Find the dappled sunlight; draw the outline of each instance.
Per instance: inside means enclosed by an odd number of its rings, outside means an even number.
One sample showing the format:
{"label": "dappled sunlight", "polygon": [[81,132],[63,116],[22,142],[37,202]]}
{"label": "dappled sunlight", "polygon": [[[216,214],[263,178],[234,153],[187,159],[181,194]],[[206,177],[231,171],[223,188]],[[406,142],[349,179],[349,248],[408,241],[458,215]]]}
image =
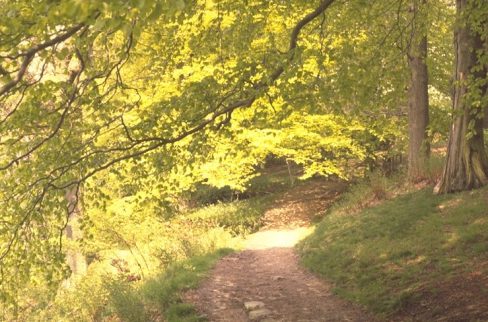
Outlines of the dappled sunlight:
{"label": "dappled sunlight", "polygon": [[488,223],[488,218],[479,218],[473,221],[473,225],[484,225]]}
{"label": "dappled sunlight", "polygon": [[460,237],[458,232],[450,232],[448,237],[445,243],[444,247],[447,248],[454,247],[459,241]]}
{"label": "dappled sunlight", "polygon": [[280,248],[290,248],[294,246],[301,240],[310,235],[313,231],[313,227],[300,227],[295,229],[271,230],[261,231],[250,235],[245,239],[244,244],[244,249],[257,250],[261,249]]}
{"label": "dappled sunlight", "polygon": [[460,198],[453,198],[455,199],[450,199],[445,201],[445,202],[439,204],[437,208],[442,211],[446,211],[455,207],[459,205],[463,200]]}
{"label": "dappled sunlight", "polygon": [[414,258],[407,260],[406,263],[408,265],[417,265],[422,263],[426,261],[427,257],[423,255],[421,255]]}
{"label": "dappled sunlight", "polygon": [[383,266],[386,271],[391,273],[392,272],[398,272],[403,270],[403,267],[399,265],[396,263],[390,262],[386,262]]}
{"label": "dappled sunlight", "polygon": [[274,202],[273,206],[264,214],[263,221],[263,230],[289,229],[308,226],[311,221],[318,220],[324,213],[341,194],[347,186],[342,182],[327,181],[319,179],[313,179],[305,185],[301,184],[295,185]]}

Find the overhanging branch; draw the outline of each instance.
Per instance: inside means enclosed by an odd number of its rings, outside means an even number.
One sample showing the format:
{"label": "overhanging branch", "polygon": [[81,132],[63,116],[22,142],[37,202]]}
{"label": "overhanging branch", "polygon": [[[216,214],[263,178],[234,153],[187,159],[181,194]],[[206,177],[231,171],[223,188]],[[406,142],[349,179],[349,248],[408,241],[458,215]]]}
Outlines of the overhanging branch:
{"label": "overhanging branch", "polygon": [[24,57],[22,61],[21,65],[15,76],[11,81],[4,85],[0,89],[0,96],[4,95],[18,84],[23,78],[27,70],[35,55],[39,52],[47,48],[63,42],[68,39],[79,31],[84,27],[84,24],[79,24],[69,29],[64,33],[57,36],[49,40],[32,47],[24,52],[18,54],[12,58]]}
{"label": "overhanging branch", "polygon": [[[242,108],[250,107],[258,97],[258,91],[266,90],[275,83],[275,82],[283,73],[295,56],[295,51],[298,45],[298,39],[303,28],[326,11],[335,0],[323,0],[315,10],[308,14],[299,21],[291,31],[288,53],[288,58],[285,63],[277,68],[270,76],[267,82],[259,84],[255,89],[256,91],[247,98],[238,100],[224,105],[224,102],[220,102],[211,115],[211,117],[188,130],[181,133],[175,137],[163,138],[152,137],[152,138],[135,139],[131,137],[133,143],[135,141],[139,144],[150,144],[130,153],[111,160],[97,168],[86,174],[78,181],[69,183],[57,188],[66,188],[70,186],[84,181],[91,177],[97,173],[125,160],[140,156],[152,151],[165,145],[178,142],[204,129],[208,126],[215,123],[218,118],[225,115],[227,117],[221,122],[228,122],[230,113],[237,109]],[[125,128],[126,132],[129,129]]]}

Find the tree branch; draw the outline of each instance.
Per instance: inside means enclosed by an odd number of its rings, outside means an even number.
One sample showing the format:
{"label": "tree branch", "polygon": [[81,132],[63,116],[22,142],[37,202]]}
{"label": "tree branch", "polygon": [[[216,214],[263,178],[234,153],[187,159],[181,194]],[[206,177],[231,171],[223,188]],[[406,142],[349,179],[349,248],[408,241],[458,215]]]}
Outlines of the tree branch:
{"label": "tree branch", "polygon": [[[140,144],[152,143],[128,154],[120,156],[109,161],[97,168],[87,173],[77,181],[67,183],[56,188],[63,189],[84,181],[98,173],[122,161],[143,155],[165,145],[175,143],[180,141],[204,129],[209,125],[214,123],[221,116],[226,115],[227,117],[221,122],[228,122],[231,113],[235,110],[241,108],[250,107],[254,103],[258,96],[257,91],[269,88],[283,73],[287,65],[293,60],[296,47],[297,49],[298,37],[305,26],[326,11],[335,0],[324,0],[315,10],[304,17],[294,27],[290,36],[290,43],[288,53],[289,55],[286,63],[280,66],[272,73],[267,82],[260,84],[255,88],[256,92],[252,94],[247,98],[238,100],[225,105],[223,101],[218,104],[211,117],[195,126],[189,130],[185,131],[174,137],[164,138],[153,137],[140,139],[136,139],[130,136],[132,142],[136,142],[137,145],[130,148],[135,147]],[[129,129],[124,126],[126,133]],[[219,109],[219,105],[225,108]]]}
{"label": "tree branch", "polygon": [[47,41],[30,48],[26,51],[18,54],[15,58],[20,57],[24,57],[21,65],[14,79],[9,82],[0,88],[0,96],[5,94],[17,85],[23,78],[27,70],[35,55],[39,52],[49,47],[53,46],[62,42],[66,40],[75,34],[85,26],[84,24],[79,24],[69,29],[64,33],[53,38]]}

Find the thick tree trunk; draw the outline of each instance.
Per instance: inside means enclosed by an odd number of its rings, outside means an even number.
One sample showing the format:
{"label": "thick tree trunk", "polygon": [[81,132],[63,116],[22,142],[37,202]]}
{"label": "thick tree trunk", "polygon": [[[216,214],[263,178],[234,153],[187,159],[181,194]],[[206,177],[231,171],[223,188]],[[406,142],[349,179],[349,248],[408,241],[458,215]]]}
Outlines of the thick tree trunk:
{"label": "thick tree trunk", "polygon": [[485,110],[483,124],[483,126],[486,130],[488,127],[488,108],[486,109]]}
{"label": "thick tree trunk", "polygon": [[416,180],[421,177],[426,167],[430,152],[430,145],[428,140],[427,129],[429,122],[429,108],[428,85],[428,71],[426,63],[427,51],[427,36],[422,36],[419,42],[414,41],[408,57],[411,76],[408,97],[409,140],[408,157],[408,175],[410,180]]}
{"label": "thick tree trunk", "polygon": [[[481,38],[470,30],[469,25],[465,23],[460,25],[456,32],[456,85],[453,106],[453,122],[448,145],[447,158],[441,179],[435,189],[436,193],[446,193],[476,188],[488,183],[488,160],[484,146],[483,127],[484,111],[472,106],[467,98],[469,78],[486,77],[486,69],[473,73],[473,67],[478,65],[477,51],[483,48],[483,44]],[[457,0],[457,7],[458,17],[462,14],[470,0]]]}

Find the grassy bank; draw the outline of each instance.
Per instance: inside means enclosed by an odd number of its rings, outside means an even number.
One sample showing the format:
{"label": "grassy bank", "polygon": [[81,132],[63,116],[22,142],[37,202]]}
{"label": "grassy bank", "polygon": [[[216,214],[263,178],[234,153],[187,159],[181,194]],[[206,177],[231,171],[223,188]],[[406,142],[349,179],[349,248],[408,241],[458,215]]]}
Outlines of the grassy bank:
{"label": "grassy bank", "polygon": [[[430,187],[410,192],[385,179],[382,183],[368,184],[345,195],[342,202],[330,210],[313,234],[299,245],[303,264],[311,270],[318,273],[335,284],[335,292],[343,297],[360,303],[383,317],[403,316],[402,320],[413,318],[433,320],[441,316],[454,316],[460,312],[471,322],[483,317],[482,309],[488,309],[485,299],[488,295],[488,287],[480,292],[470,289],[469,285],[455,282],[467,276],[478,276],[481,283],[487,283],[488,272],[488,189],[441,196],[433,195]],[[456,295],[468,296],[473,293],[471,303],[475,308],[461,307]],[[404,192],[394,196],[395,187]]]}
{"label": "grassy bank", "polygon": [[22,319],[33,321],[125,321],[129,322],[148,321],[198,321],[203,320],[190,306],[183,304],[180,298],[182,292],[196,286],[219,259],[239,247],[242,237],[258,229],[261,223],[261,218],[273,200],[273,195],[243,200],[223,202],[199,207],[177,215],[170,219],[159,219],[149,216],[130,220],[130,213],[126,214],[124,230],[119,230],[116,236],[124,243],[108,244],[110,234],[103,235],[96,230],[98,226],[93,226],[93,230],[98,239],[94,239],[90,247],[96,255],[95,260],[89,265],[87,273],[76,282],[75,287],[60,290],[53,302],[48,306],[41,302],[29,311],[22,312]]}

